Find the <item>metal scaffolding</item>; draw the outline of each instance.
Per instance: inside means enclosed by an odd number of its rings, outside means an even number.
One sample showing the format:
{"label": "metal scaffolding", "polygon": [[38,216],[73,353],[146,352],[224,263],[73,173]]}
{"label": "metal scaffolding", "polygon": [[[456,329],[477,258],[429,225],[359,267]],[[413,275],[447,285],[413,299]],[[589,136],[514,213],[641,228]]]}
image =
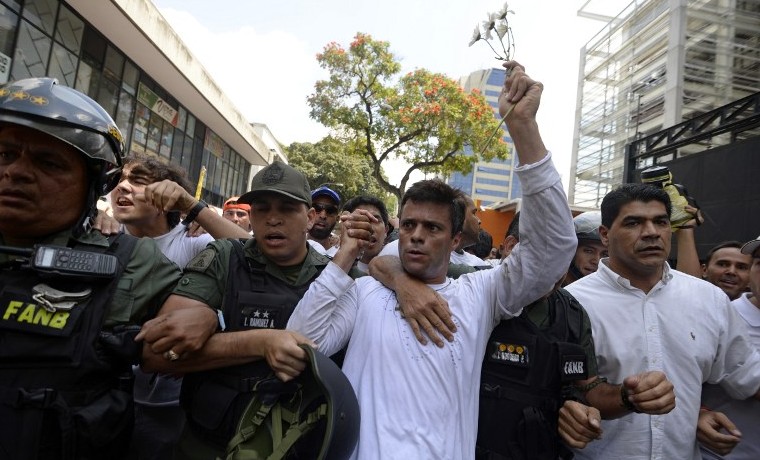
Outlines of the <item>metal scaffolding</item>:
{"label": "metal scaffolding", "polygon": [[[609,190],[624,181],[625,146],[629,143],[753,94],[760,90],[760,0],[634,0],[581,50],[582,79],[579,83],[569,200],[576,205],[596,208]],[[732,142],[731,135],[713,137],[704,142],[690,143],[675,151],[674,158]]]}

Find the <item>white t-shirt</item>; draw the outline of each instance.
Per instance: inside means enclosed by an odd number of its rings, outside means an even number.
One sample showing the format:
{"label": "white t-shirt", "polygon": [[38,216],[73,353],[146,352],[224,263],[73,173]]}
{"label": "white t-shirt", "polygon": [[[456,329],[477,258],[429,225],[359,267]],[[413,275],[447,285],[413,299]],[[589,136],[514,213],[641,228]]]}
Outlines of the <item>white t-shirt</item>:
{"label": "white t-shirt", "polygon": [[666,415],[629,414],[618,419],[602,421],[603,437],[575,452],[578,459],[668,459],[701,459],[696,439],[696,428],[703,382],[718,383],[735,398],[745,399],[755,394],[760,386],[760,356],[747,338],[746,324],[736,312],[723,291],[710,283],[674,270],[665,263],[661,281],[646,294],[610,269],[606,258],[601,261],[597,271],[567,286],[567,290],[584,306],[590,319],[598,363],[598,374],[607,378],[612,383],[621,383],[625,377],[646,371],[662,371],[673,384],[676,396],[676,408]]}
{"label": "white t-shirt", "polygon": [[[206,245],[215,240],[210,234],[206,233],[196,237],[191,237],[187,235],[187,228],[183,225],[179,224],[171,230],[163,235],[152,238],[157,244],[162,253],[170,260],[182,268],[199,253],[206,248]],[[124,232],[129,234],[128,230],[123,226]]]}
{"label": "white t-shirt", "polygon": [[424,346],[417,341],[407,321],[399,315],[395,294],[369,276],[354,281],[332,262],[312,284],[291,317],[287,326],[314,340],[322,352],[329,355],[349,343],[343,369],[357,394],[361,411],[360,440],[352,458],[365,459],[473,459],[475,451],[481,363],[490,332],[499,320],[519,314],[522,306],[530,303],[549,290],[564,271],[574,253],[576,241],[569,211],[558,174],[546,160],[523,169],[520,178],[524,188],[521,228],[536,236],[517,249],[501,268],[476,272],[432,286],[447,300],[457,327],[454,341],[439,348],[432,344]]}
{"label": "white t-shirt", "polygon": [[[732,451],[729,455],[721,456],[710,451],[700,445],[704,459],[756,460],[760,459],[760,407],[760,401],[754,399],[738,400],[732,398],[718,385],[704,384],[702,394],[702,404],[712,410],[724,412],[742,433],[742,440]],[[745,293],[735,300],[731,304],[746,322],[749,328],[748,333],[749,338],[757,350],[760,350],[760,309],[749,301],[750,293]]]}

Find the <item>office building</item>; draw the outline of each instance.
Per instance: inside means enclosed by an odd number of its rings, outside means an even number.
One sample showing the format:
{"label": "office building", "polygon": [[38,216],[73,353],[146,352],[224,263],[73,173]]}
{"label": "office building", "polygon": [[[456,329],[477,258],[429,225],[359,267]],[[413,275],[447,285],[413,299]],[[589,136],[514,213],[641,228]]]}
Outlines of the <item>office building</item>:
{"label": "office building", "polygon": [[[607,18],[607,24],[581,51],[581,77],[579,83],[569,195],[570,203],[596,208],[609,190],[623,182],[625,147],[631,140],[655,133],[757,92],[760,88],[760,0],[635,0],[615,17]],[[673,159],[723,145],[732,141],[730,136],[718,136],[677,149]],[[599,17],[588,12],[589,17]]]}
{"label": "office building", "polygon": [[[514,172],[516,157],[513,150],[514,146],[506,128],[502,125],[504,141],[508,144],[510,152],[505,160],[495,159],[489,162],[480,161],[475,164],[471,173],[465,175],[458,172],[453,173],[446,182],[468,194],[482,206],[489,206],[500,202],[504,202],[521,196],[521,189],[517,176]],[[502,67],[475,71],[468,76],[460,78],[460,85],[468,92],[474,89],[480,91],[494,111],[495,117],[500,118],[498,114],[498,97],[501,91],[505,77],[505,71]],[[466,146],[464,155],[473,155],[472,146]]]}
{"label": "office building", "polygon": [[130,152],[151,154],[183,166],[192,181],[197,182],[203,169],[205,177],[202,197],[212,204],[220,206],[226,197],[247,191],[252,173],[258,168],[284,156],[281,152],[267,145],[211,78],[149,0],[0,0],[0,83],[23,78],[48,76],[57,78],[62,84],[76,88],[99,102],[111,115],[124,135]]}

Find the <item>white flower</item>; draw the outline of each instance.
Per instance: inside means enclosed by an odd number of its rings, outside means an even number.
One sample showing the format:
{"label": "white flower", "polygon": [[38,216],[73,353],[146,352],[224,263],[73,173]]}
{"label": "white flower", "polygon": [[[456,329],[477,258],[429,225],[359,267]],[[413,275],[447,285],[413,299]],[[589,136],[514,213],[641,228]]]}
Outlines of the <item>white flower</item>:
{"label": "white flower", "polygon": [[488,15],[487,13],[488,20],[483,22],[484,36],[485,40],[491,40],[492,38],[491,31],[494,29],[495,25],[495,20],[493,16],[495,16],[493,14],[489,13]]}
{"label": "white flower", "polygon": [[508,12],[509,12],[508,8],[508,4],[506,1],[505,3],[501,10],[500,10],[496,13],[497,19],[504,20],[506,17]]}
{"label": "white flower", "polygon": [[469,46],[471,46],[482,38],[480,31],[480,29],[478,25],[477,24],[473,32],[471,39],[469,43]]}
{"label": "white flower", "polygon": [[497,35],[500,40],[502,40],[508,31],[509,28],[505,22],[503,22],[496,25],[495,30]]}

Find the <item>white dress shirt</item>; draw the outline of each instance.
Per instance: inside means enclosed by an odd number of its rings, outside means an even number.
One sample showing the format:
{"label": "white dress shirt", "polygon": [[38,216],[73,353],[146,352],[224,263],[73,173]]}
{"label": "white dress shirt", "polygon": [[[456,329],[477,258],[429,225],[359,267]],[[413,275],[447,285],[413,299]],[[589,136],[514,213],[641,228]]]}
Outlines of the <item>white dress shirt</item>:
{"label": "white dress shirt", "polygon": [[480,371],[487,340],[493,327],[501,319],[519,314],[522,307],[548,292],[570,263],[576,244],[572,222],[558,174],[549,161],[544,160],[523,169],[520,178],[524,190],[521,229],[534,236],[512,253],[508,261],[499,268],[471,273],[439,285],[432,285],[447,301],[457,328],[454,341],[445,343],[443,349],[431,344],[423,346],[416,339],[407,321],[401,317],[395,294],[369,276],[353,281],[332,262],[328,265],[299,303],[289,321],[288,328],[298,331],[315,341],[321,351],[328,355],[348,344],[343,370],[356,392],[361,411],[360,440],[352,458],[364,460],[381,459],[474,459],[477,426]]}
{"label": "white dress shirt", "polygon": [[[746,400],[733,399],[718,385],[704,384],[702,395],[702,404],[712,410],[724,412],[742,433],[742,440],[727,456],[721,456],[712,452],[701,446],[703,459],[750,460],[760,460],[760,401],[754,399]],[[749,297],[753,294],[745,293],[731,303],[748,325],[748,335],[757,350],[760,350],[760,309],[750,302]]]}
{"label": "white dress shirt", "polygon": [[662,279],[646,294],[609,268],[607,259],[603,259],[597,271],[565,287],[585,307],[591,322],[598,363],[598,375],[608,378],[611,383],[621,383],[625,377],[646,371],[662,371],[673,384],[676,397],[676,408],[666,415],[629,414],[618,419],[602,421],[603,437],[575,453],[579,459],[629,459],[696,460],[701,458],[696,439],[696,428],[703,382],[719,384],[735,398],[745,399],[755,394],[760,386],[760,357],[746,336],[746,324],[736,312],[723,291],[710,283],[671,269],[665,262]]}

